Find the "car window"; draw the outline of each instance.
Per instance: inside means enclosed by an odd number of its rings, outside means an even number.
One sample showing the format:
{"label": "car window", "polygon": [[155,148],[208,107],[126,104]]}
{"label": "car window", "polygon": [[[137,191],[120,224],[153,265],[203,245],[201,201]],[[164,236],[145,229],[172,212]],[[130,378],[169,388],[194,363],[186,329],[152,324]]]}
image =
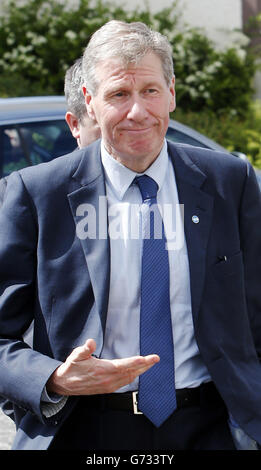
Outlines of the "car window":
{"label": "car window", "polygon": [[0,172],[1,176],[6,176],[13,171],[18,170],[26,166],[33,165],[50,160],[66,153],[70,152],[76,148],[76,141],[72,136],[67,124],[64,119],[59,120],[35,122],[1,126],[0,131]]}
{"label": "car window", "polygon": [[172,141],[175,142],[183,143],[200,147],[207,148],[208,148],[206,145],[192,137],[187,134],[184,133],[173,128],[169,127],[167,133],[167,138]]}

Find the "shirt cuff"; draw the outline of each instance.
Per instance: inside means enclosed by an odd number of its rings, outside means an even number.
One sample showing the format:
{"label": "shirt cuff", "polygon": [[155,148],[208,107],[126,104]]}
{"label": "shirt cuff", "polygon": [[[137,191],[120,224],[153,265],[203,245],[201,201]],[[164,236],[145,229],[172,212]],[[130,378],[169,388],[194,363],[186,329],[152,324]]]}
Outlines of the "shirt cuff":
{"label": "shirt cuff", "polygon": [[41,408],[43,415],[47,418],[51,417],[58,413],[65,405],[68,399],[68,396],[62,396],[54,393],[48,394],[48,393],[45,386],[44,388],[41,397]]}

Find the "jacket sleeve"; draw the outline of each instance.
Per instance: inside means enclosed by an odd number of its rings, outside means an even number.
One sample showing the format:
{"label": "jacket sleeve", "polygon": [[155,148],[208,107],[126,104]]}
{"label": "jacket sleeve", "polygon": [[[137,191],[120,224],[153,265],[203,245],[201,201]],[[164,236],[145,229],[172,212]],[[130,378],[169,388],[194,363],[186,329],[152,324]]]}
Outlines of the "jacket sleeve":
{"label": "jacket sleeve", "polygon": [[240,221],[241,247],[243,253],[245,276],[244,274],[247,307],[253,336],[257,352],[261,361],[261,192],[252,166],[248,163],[248,170],[245,182],[244,191],[242,195],[239,223]]}
{"label": "jacket sleeve", "polygon": [[33,204],[19,173],[16,172],[9,176],[4,202],[0,210],[0,395],[7,398],[20,407],[30,411],[44,421],[41,409],[41,394],[49,377],[61,362],[32,349],[22,338],[34,318],[34,307],[37,288],[36,270],[37,262],[37,218]]}

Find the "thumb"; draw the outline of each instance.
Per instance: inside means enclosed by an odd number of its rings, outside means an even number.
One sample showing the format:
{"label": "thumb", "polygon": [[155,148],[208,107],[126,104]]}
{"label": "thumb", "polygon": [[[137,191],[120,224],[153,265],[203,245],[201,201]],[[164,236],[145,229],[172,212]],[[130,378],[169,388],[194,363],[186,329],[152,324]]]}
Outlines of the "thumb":
{"label": "thumb", "polygon": [[68,358],[71,362],[72,361],[76,362],[88,359],[93,354],[96,349],[96,344],[94,340],[92,339],[87,339],[85,343],[81,346],[78,347],[74,349]]}

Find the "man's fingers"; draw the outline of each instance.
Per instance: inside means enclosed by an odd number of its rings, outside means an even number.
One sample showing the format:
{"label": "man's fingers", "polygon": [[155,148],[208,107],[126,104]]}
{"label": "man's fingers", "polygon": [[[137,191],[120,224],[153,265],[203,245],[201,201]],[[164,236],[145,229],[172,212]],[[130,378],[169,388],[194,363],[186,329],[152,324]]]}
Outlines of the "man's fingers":
{"label": "man's fingers", "polygon": [[142,356],[135,356],[127,358],[119,359],[118,361],[122,363],[123,366],[133,367],[136,368],[148,365],[152,365],[158,362],[159,362],[160,358],[157,354],[150,354],[152,355]]}
{"label": "man's fingers", "polygon": [[68,360],[72,362],[76,362],[88,359],[94,352],[96,349],[96,344],[94,340],[92,339],[88,339],[83,345],[76,348],[75,348],[67,359]]}
{"label": "man's fingers", "polygon": [[155,354],[151,355],[150,355],[142,357],[143,360],[139,362],[138,360],[137,363],[136,367],[134,366],[136,368],[137,372],[139,372],[141,373],[147,370],[153,366],[160,361],[160,357],[158,355]]}
{"label": "man's fingers", "polygon": [[115,367],[114,371],[115,383],[114,390],[119,388],[132,382],[134,379],[142,374],[159,362],[160,359],[158,355],[151,355],[147,356],[137,356],[129,358],[118,359],[111,361]]}
{"label": "man's fingers", "polygon": [[144,357],[145,361],[144,364],[137,365],[136,372],[137,372],[136,376],[140,375],[145,372],[152,367],[157,363],[161,360],[160,359],[158,355],[152,355]]}
{"label": "man's fingers", "polygon": [[82,395],[106,393],[111,393],[119,388],[132,382],[138,376],[143,373],[159,361],[159,356],[155,355],[141,356],[111,360],[90,358],[96,348],[95,340],[89,339],[82,346],[75,348],[62,365],[53,373],[52,378],[48,385],[48,390],[63,395]]}
{"label": "man's fingers", "polygon": [[113,362],[123,371],[121,372],[125,371],[130,373],[134,373],[137,375],[144,372],[155,364],[159,362],[160,359],[158,355],[154,354],[146,356],[137,356],[128,358],[120,359],[113,360]]}

